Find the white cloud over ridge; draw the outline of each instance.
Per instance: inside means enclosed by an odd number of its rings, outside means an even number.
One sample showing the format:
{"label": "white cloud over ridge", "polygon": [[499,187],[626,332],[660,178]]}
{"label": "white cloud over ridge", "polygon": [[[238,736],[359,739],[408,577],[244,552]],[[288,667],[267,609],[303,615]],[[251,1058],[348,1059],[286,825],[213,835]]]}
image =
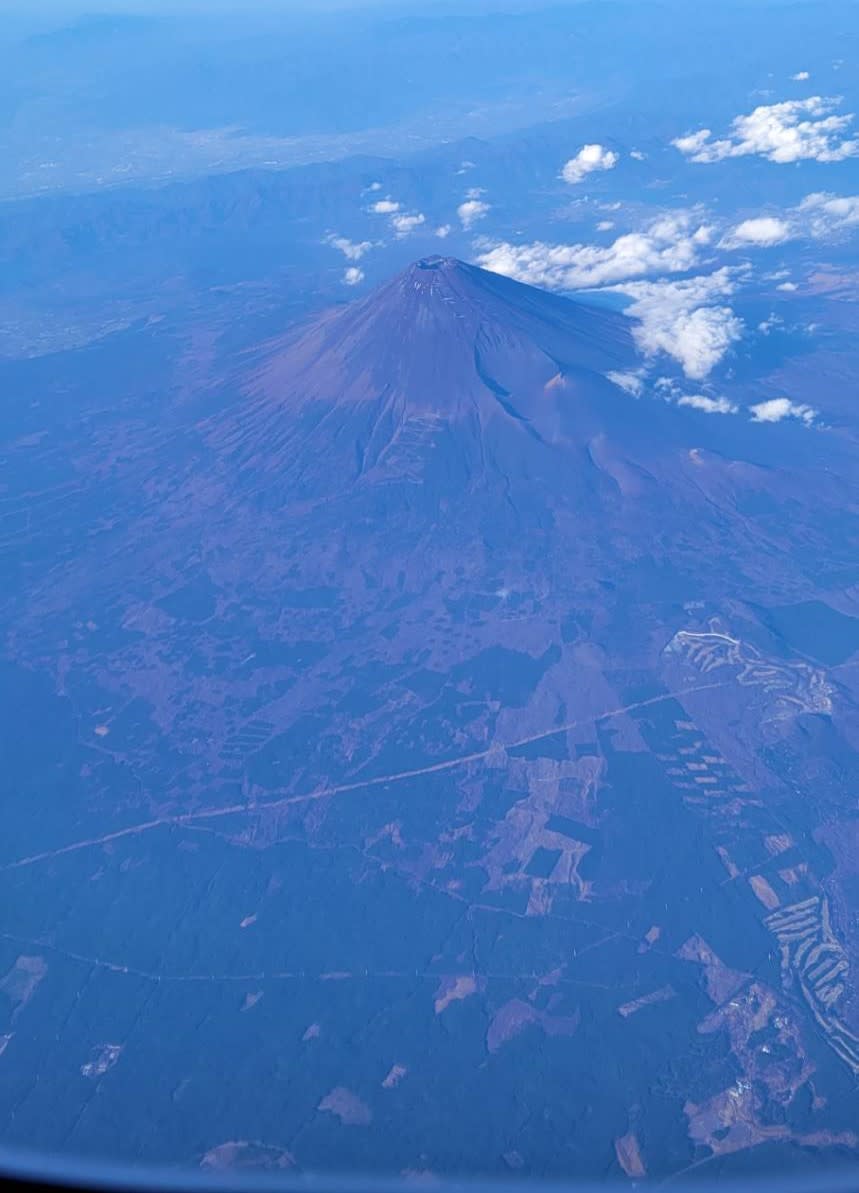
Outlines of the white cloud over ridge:
{"label": "white cloud over ridge", "polygon": [[747,247],[768,247],[783,243],[792,237],[794,233],[791,223],[784,219],[770,216],[745,219],[726,234],[720,242],[720,247],[731,249]]}
{"label": "white cloud over ridge", "polygon": [[841,99],[816,96],[803,100],[791,100],[755,108],[750,114],[738,116],[732,121],[729,136],[714,140],[711,130],[706,128],[673,140],[672,144],[694,163],[712,163],[735,157],[758,155],[779,164],[810,160],[826,163],[842,161],[859,153],[859,139],[841,139],[853,120],[853,114],[834,114]]}
{"label": "white cloud over ridge", "polygon": [[788,419],[796,419],[808,425],[812,424],[816,418],[818,412],[809,405],[796,403],[785,397],[766,400],[749,408],[753,421],[761,423],[776,423]]}
{"label": "white cloud over ridge", "polygon": [[619,161],[619,154],[606,148],[599,144],[585,144],[575,156],[567,161],[561,172],[562,179],[569,184],[574,185],[580,183],[589,173],[612,170]]}

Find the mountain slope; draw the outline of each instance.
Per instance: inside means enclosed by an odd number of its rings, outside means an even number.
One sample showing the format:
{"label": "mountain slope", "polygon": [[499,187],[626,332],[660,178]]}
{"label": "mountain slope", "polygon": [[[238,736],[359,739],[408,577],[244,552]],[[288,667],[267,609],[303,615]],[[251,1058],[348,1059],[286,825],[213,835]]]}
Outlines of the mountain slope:
{"label": "mountain slope", "polygon": [[[565,447],[608,462],[615,451],[644,455],[671,434],[660,406],[638,407],[608,376],[634,366],[637,359],[628,320],[617,313],[551,295],[451,258],[424,258],[361,301],[328,312],[263,348],[237,382],[247,401],[234,404],[209,427],[210,445],[249,473],[277,473],[275,488],[301,478],[304,486],[351,482],[368,475],[377,479],[428,476],[430,456],[462,461],[461,484],[472,488],[494,460],[503,469],[559,466],[533,445]],[[437,483],[454,484],[450,471],[442,470]],[[617,471],[631,477],[635,470],[621,464]],[[580,481],[589,467],[576,469]]]}
{"label": "mountain slope", "polygon": [[[500,1095],[490,1119],[521,1147],[523,1089],[535,1122],[555,1116],[562,1144],[579,1116],[601,1168],[633,1111],[649,1149],[669,1129],[681,1148],[659,1172],[688,1167],[687,1139],[715,1154],[765,1140],[856,1147],[854,1075],[859,1074],[859,936],[854,921],[858,717],[857,474],[834,433],[721,419],[621,391],[607,374],[636,364],[624,318],[542,294],[453,261],[424,261],[362,301],[323,315],[230,367],[221,407],[195,421],[208,392],[177,407],[147,445],[96,413],[82,425],[71,486],[67,442],[27,435],[11,446],[6,523],[22,562],[4,587],[10,790],[0,862],[8,907],[19,909],[8,964],[41,956],[91,976],[40,1030],[57,1048],[45,1073],[88,1053],[71,1039],[77,1014],[100,1027],[93,1041],[125,1039],[132,1073],[161,1055],[166,1011],[214,1025],[153,1095],[152,1118],[206,1113],[213,1062],[242,1081],[247,1103],[299,1149],[327,1089],[375,1111],[387,1139],[396,1092],[383,1073],[403,1063],[403,1089],[424,1098],[428,1056],[443,1079],[442,1129]],[[292,1039],[300,1102],[287,1109],[270,1058]],[[117,1036],[103,1008],[130,1008],[135,1031]],[[223,1139],[249,1135],[228,1098]],[[416,1139],[397,1161],[424,1170],[425,1145]],[[33,545],[44,524],[53,536],[39,558]],[[23,1013],[43,1016],[43,989]]]}

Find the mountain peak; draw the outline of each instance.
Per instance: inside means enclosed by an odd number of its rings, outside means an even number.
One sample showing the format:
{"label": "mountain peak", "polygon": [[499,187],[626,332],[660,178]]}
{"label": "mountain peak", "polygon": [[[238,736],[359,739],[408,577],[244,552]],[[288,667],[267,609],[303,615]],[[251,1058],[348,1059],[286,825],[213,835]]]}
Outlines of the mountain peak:
{"label": "mountain peak", "polygon": [[426,256],[361,299],[321,315],[272,344],[252,380],[254,393],[293,406],[321,399],[339,404],[376,400],[382,392],[411,409],[420,408],[448,416],[483,407],[488,396],[494,411],[500,395],[530,404],[551,378],[597,376],[631,365],[636,358],[627,319],[617,313],[550,294],[449,256]]}
{"label": "mountain peak", "polygon": [[[347,476],[359,459],[361,474],[379,471],[375,462],[401,455],[406,441],[425,456],[429,426],[452,436],[450,452],[475,461],[500,449],[530,452],[565,439],[583,444],[603,435],[649,437],[652,428],[632,411],[634,403],[606,378],[610,372],[634,367],[637,358],[627,318],[615,312],[550,294],[451,257],[429,256],[417,261],[360,300],[325,312],[266,347],[243,387],[250,400],[227,414],[226,437],[255,468],[276,469],[293,450],[299,436],[303,456],[318,458],[321,466]],[[309,447],[300,428],[320,428],[320,434]]]}
{"label": "mountain peak", "polygon": [[411,274],[415,273],[419,274],[430,272],[450,273],[460,270],[464,271],[468,268],[464,262],[458,258],[442,256],[437,254],[424,257],[413,263],[405,272]]}

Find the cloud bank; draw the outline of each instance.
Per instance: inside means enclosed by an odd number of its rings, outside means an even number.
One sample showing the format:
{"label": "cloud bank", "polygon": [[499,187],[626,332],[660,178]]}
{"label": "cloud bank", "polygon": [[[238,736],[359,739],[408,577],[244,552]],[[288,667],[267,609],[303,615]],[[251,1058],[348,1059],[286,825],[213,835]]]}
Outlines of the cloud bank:
{"label": "cloud bank", "polygon": [[540,241],[519,245],[503,242],[490,245],[478,256],[477,263],[485,268],[546,289],[567,290],[593,288],[653,274],[686,272],[698,264],[700,251],[712,241],[712,229],[687,211],[656,218],[641,232],[623,234],[608,245],[550,244]]}
{"label": "cloud bank", "polygon": [[632,331],[638,345],[646,356],[667,355],[677,361],[688,378],[699,381],[704,380],[743,334],[743,324],[731,308],[717,300],[731,295],[735,289],[734,270],[724,268],[712,274],[678,281],[637,282],[615,287],[634,299],[628,313],[640,321]]}
{"label": "cloud bank", "polygon": [[841,100],[816,96],[805,100],[795,100],[757,107],[748,115],[738,116],[732,121],[730,133],[724,138],[714,140],[711,130],[705,128],[673,140],[672,144],[694,163],[714,163],[730,158],[757,155],[780,164],[809,160],[827,163],[842,161],[859,153],[859,140],[841,138],[853,119],[853,114],[836,115],[835,111]]}

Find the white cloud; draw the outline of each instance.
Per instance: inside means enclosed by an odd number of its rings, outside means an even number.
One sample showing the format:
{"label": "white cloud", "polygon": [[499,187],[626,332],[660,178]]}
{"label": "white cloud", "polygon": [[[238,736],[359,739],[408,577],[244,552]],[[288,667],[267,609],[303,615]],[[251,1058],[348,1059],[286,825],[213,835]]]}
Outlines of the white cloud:
{"label": "white cloud", "polygon": [[652,274],[686,272],[698,264],[700,251],[712,240],[712,229],[698,220],[693,213],[681,212],[660,217],[647,225],[643,231],[619,236],[610,245],[550,244],[539,242],[517,245],[504,242],[488,245],[476,262],[486,268],[527,283],[549,289],[564,290],[584,289],[614,284]]}
{"label": "white cloud", "polygon": [[490,204],[476,197],[471,197],[457,207],[457,214],[464,229],[469,230],[478,221],[484,218],[491,208]]}
{"label": "white cloud", "polygon": [[377,214],[388,215],[396,213],[400,210],[400,203],[395,201],[389,197],[376,202],[371,206],[371,211]]}
{"label": "white cloud", "polygon": [[366,189],[370,192],[377,192],[383,188],[381,182],[375,181],[368,185],[370,186]]}
{"label": "white cloud", "polygon": [[587,144],[581,148],[579,152],[564,165],[561,175],[564,181],[570,184],[577,184],[590,173],[597,171],[606,171],[615,167],[619,160],[619,155],[599,144]]}
{"label": "white cloud", "polygon": [[720,247],[731,249],[746,247],[764,247],[778,245],[791,238],[793,231],[791,224],[784,219],[768,216],[746,219],[732,229],[721,241]]}
{"label": "white cloud", "polygon": [[816,96],[805,100],[795,100],[757,107],[751,114],[736,117],[732,122],[729,137],[713,140],[711,130],[705,129],[673,140],[672,144],[695,163],[710,163],[755,154],[777,163],[789,163],[807,159],[823,162],[837,162],[859,154],[859,139],[839,139],[853,120],[853,114],[835,115],[833,110],[841,103],[839,99]]}
{"label": "white cloud", "polygon": [[818,412],[808,405],[795,403],[785,397],[767,400],[750,407],[750,412],[754,421],[764,423],[776,423],[788,418],[797,419],[809,425],[814,421]]}
{"label": "white cloud", "polygon": [[391,223],[393,229],[398,239],[402,239],[408,236],[427,221],[424,214],[420,213],[413,214],[396,214],[392,216]]}
{"label": "white cloud", "polygon": [[714,398],[699,394],[681,396],[676,403],[680,406],[693,408],[708,414],[735,414],[738,410],[737,406],[724,397]]}
{"label": "white cloud", "polygon": [[774,329],[783,325],[784,320],[773,312],[769,315],[767,319],[758,324],[758,331],[764,335],[768,335]]}
{"label": "white cloud", "polygon": [[410,213],[403,211],[401,203],[388,196],[372,204],[370,208],[371,213],[390,217],[390,226],[398,240],[408,236],[426,222],[426,216],[422,213]]}
{"label": "white cloud", "polygon": [[778,284],[776,290],[784,292],[795,292],[798,288],[796,283],[788,281]]}
{"label": "white cloud", "polygon": [[359,260],[374,247],[373,242],[365,241],[356,243],[345,237],[336,235],[332,235],[327,238],[327,243],[342,252],[348,260],[357,261]]}
{"label": "white cloud", "polygon": [[612,230],[615,226],[614,221],[608,220],[602,220],[597,225],[597,230],[602,232]]}
{"label": "white cloud", "polygon": [[[823,239],[859,228],[859,195],[840,196],[827,192],[817,192],[807,195],[797,206],[790,209],[781,216],[761,216],[745,220],[726,232],[719,243],[719,247],[729,249],[772,246],[800,237]],[[788,270],[768,275],[767,280],[778,280],[789,277]]]}
{"label": "white cloud", "polygon": [[365,276],[364,272],[359,267],[348,267],[343,276],[343,283],[349,286],[354,286],[359,284],[364,280]]}
{"label": "white cloud", "polygon": [[643,380],[640,375],[636,373],[612,371],[606,374],[608,380],[621,389],[637,398],[642,395],[644,388]]}
{"label": "white cloud", "polygon": [[637,149],[630,150],[630,157],[637,161],[643,161],[647,159],[647,154]]}
{"label": "white cloud", "polygon": [[632,332],[641,350],[649,357],[663,353],[678,361],[687,377],[703,381],[742,335],[744,325],[729,306],[717,303],[718,299],[729,296],[735,291],[734,270],[724,268],[708,275],[677,281],[635,282],[614,287],[634,298],[628,313],[641,322]]}
{"label": "white cloud", "polygon": [[448,237],[451,231],[451,224],[444,224],[435,229],[435,236],[439,238],[444,239]]}
{"label": "white cloud", "polygon": [[791,80],[798,82],[803,81],[807,81],[810,77],[810,73],[806,70],[801,70],[791,76]]}
{"label": "white cloud", "polygon": [[840,230],[859,225],[859,196],[837,196],[833,194],[817,192],[809,195],[802,201],[797,209],[799,216],[807,221],[810,234],[817,238],[822,238]]}

